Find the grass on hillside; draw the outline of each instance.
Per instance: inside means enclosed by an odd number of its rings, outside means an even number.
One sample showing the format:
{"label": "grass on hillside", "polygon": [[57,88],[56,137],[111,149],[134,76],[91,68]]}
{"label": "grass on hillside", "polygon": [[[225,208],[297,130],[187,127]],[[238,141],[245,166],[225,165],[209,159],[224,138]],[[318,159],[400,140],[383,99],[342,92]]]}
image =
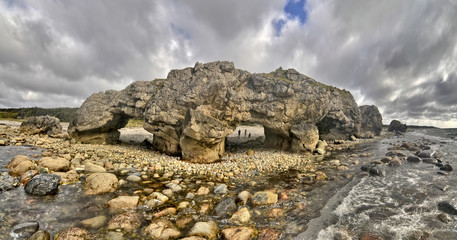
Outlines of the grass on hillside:
{"label": "grass on hillside", "polygon": [[143,127],[144,120],[142,119],[137,119],[131,118],[133,119],[129,119],[129,120],[126,126],[124,127],[129,128]]}

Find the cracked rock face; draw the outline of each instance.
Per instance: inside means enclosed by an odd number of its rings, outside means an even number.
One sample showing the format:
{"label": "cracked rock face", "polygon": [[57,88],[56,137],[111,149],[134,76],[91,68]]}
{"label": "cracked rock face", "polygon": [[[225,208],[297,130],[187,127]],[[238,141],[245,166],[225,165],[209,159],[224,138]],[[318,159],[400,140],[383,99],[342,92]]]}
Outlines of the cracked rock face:
{"label": "cracked rock face", "polygon": [[92,95],[82,104],[68,130],[72,136],[84,140],[92,140],[110,142],[117,139],[117,129],[124,126],[129,117],[145,117],[144,129],[154,134],[153,147],[162,152],[172,155],[181,155],[183,159],[195,162],[213,162],[224,156],[226,136],[233,132],[236,127],[244,123],[256,123],[265,127],[265,143],[268,147],[296,152],[303,151],[313,151],[319,138],[324,140],[345,139],[360,132],[362,122],[360,111],[350,92],[322,84],[292,69],[284,70],[280,68],[274,72],[254,74],[236,68],[232,62],[213,62],[204,64],[197,63],[194,67],[171,71],[165,80],[133,83],[121,91],[109,91]]}
{"label": "cracked rock face", "polygon": [[368,105],[364,105],[359,107],[361,115],[361,127],[362,133],[366,133],[370,132],[378,136],[380,135],[383,127],[382,120],[382,116],[377,107],[373,105],[369,106]]}
{"label": "cracked rock face", "polygon": [[86,99],[76,113],[74,118],[70,124],[67,132],[74,138],[85,143],[115,143],[119,138],[120,134],[118,130],[127,124],[129,118],[144,118],[143,114],[147,102],[153,94],[158,84],[160,84],[160,80],[153,81],[139,81],[131,84],[121,91],[107,90],[109,91],[96,93]]}

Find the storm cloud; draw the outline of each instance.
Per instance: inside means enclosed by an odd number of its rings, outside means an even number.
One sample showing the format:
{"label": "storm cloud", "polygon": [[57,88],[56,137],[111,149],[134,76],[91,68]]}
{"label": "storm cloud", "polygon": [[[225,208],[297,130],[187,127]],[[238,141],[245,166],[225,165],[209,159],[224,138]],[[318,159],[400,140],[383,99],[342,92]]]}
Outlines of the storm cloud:
{"label": "storm cloud", "polygon": [[350,90],[359,104],[375,104],[381,109],[385,124],[396,118],[411,124],[422,124],[457,128],[457,0],[418,0],[396,1],[346,0],[202,1],[165,0],[161,1],[119,0],[87,1],[20,1],[0,0],[0,107],[18,107],[37,106],[41,107],[78,106],[92,93],[109,89],[121,89],[133,81],[164,78],[171,69],[193,66],[197,61],[232,60],[237,67],[252,72],[270,72],[279,67],[295,69],[321,82]]}

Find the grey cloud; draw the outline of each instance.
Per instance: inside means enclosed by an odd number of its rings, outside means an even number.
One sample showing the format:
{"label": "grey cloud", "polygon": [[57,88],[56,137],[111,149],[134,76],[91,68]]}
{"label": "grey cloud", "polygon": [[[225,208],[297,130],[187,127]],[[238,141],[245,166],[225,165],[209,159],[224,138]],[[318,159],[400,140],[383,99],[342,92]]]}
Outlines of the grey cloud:
{"label": "grey cloud", "polygon": [[[293,68],[319,81],[352,91],[357,94],[359,103],[377,104],[383,113],[386,123],[395,117],[413,123],[451,124],[456,117],[457,95],[457,81],[455,75],[457,71],[457,6],[455,1],[437,0],[402,1],[392,0],[381,1],[351,0],[332,1],[308,0],[305,7],[308,14],[307,22],[301,24],[297,19],[287,18],[283,10],[287,0],[265,1],[261,0],[249,1],[185,1],[181,0],[165,1],[116,0],[92,1],[19,1],[0,3],[0,77],[2,84],[0,106],[52,105],[48,98],[54,98],[64,105],[78,106],[84,98],[94,92],[110,89],[121,89],[133,80],[150,80],[164,77],[170,69],[192,66],[196,61],[230,60],[235,62],[237,67],[253,72],[269,72],[280,66],[284,68]],[[284,27],[278,37],[272,24],[279,19],[284,19]],[[35,99],[24,98],[30,92]],[[9,95],[4,89],[11,90]]]}

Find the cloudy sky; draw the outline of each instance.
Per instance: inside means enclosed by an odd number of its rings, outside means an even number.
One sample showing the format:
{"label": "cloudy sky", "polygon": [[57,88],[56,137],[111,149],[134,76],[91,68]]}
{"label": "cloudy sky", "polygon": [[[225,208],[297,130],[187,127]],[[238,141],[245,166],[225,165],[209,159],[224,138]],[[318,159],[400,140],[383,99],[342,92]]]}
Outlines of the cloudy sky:
{"label": "cloudy sky", "polygon": [[232,60],[236,67],[253,72],[270,72],[279,67],[293,68],[321,82],[350,90],[359,104],[376,104],[380,109],[386,124],[395,117],[409,124],[423,124],[444,127],[457,127],[457,0],[269,0],[234,0],[230,1],[208,0],[164,0],[152,1],[132,0],[68,1],[62,0],[46,1],[0,0],[0,108],[37,106],[42,107],[78,106],[92,93],[109,89],[120,90],[133,81],[164,78],[170,70],[193,66],[197,61]]}

